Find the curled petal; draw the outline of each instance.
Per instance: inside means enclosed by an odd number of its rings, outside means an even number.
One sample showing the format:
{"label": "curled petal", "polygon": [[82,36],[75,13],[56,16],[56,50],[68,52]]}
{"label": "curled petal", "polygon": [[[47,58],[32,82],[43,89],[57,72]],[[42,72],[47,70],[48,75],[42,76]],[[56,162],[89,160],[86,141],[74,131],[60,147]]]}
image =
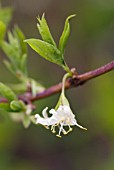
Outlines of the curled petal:
{"label": "curled petal", "polygon": [[42,114],[44,118],[48,118],[48,114],[47,113],[48,107],[46,107],[42,112]]}
{"label": "curled petal", "polygon": [[48,112],[53,115],[56,114],[56,113],[55,109],[52,109]]}

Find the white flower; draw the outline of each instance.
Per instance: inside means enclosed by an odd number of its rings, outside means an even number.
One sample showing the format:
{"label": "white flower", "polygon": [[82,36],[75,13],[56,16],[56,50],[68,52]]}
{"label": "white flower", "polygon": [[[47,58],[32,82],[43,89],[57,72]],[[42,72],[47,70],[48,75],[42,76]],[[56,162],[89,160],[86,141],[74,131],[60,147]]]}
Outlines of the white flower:
{"label": "white flower", "polygon": [[[55,136],[61,137],[61,131],[64,134],[66,134],[73,130],[72,129],[70,126],[74,126],[75,125],[81,128],[82,129],[87,130],[87,129],[78,124],[75,118],[75,116],[72,112],[69,105],[59,105],[58,109],[57,110],[53,109],[52,109],[48,112],[53,115],[50,117],[48,117],[47,111],[48,107],[45,108],[42,112],[43,117],[42,117],[38,114],[35,115],[36,121],[37,124],[41,124],[48,128],[50,125],[51,127],[51,129],[53,133],[57,132],[55,131],[55,127],[58,126],[59,130],[59,133]],[[64,126],[68,126],[68,130],[66,130],[65,131]]]}

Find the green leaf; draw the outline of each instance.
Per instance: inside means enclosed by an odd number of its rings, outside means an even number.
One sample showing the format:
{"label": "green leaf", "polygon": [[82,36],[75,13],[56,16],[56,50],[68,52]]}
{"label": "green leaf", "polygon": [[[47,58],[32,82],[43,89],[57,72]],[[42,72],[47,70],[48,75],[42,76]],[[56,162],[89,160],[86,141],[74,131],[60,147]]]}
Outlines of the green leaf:
{"label": "green leaf", "polygon": [[63,67],[65,65],[63,57],[60,51],[54,46],[48,43],[38,39],[29,39],[24,41],[27,42],[31,47],[31,48],[47,60],[51,62],[59,65]]}
{"label": "green leaf", "polygon": [[31,87],[32,95],[35,96],[38,92],[42,92],[45,88],[39,83],[37,82],[33,79],[31,79],[30,83],[31,81]]}
{"label": "green leaf", "polygon": [[10,101],[18,99],[17,98],[14,92],[7,86],[0,82],[0,94],[4,97],[8,99]]}
{"label": "green leaf", "polygon": [[1,45],[2,49],[7,56],[10,60],[12,64],[13,68],[15,71],[18,70],[19,62],[18,63],[19,59],[19,54],[15,45],[16,45],[16,42],[14,46],[7,43],[8,42],[3,41]]}
{"label": "green leaf", "polygon": [[10,112],[9,115],[11,119],[15,122],[19,122],[18,123],[23,121],[23,114],[25,113],[21,112]]}
{"label": "green leaf", "polygon": [[0,110],[5,110],[3,111],[10,112],[11,111],[9,103],[0,103]]}
{"label": "green leaf", "polygon": [[4,38],[6,30],[6,26],[1,20],[0,23],[0,46]]}
{"label": "green leaf", "polygon": [[7,25],[8,25],[12,17],[12,15],[13,9],[10,7],[6,7],[4,8],[0,8],[0,20],[2,21]]}
{"label": "green leaf", "polygon": [[55,46],[56,48],[56,43],[55,43],[51,34],[47,23],[45,17],[43,13],[41,20],[39,17],[37,18],[39,22],[37,25],[39,32],[41,36],[44,41]]}
{"label": "green leaf", "polygon": [[28,83],[24,82],[20,82],[22,83],[12,84],[8,84],[11,89],[17,94],[23,93],[27,90],[27,86],[25,85]]}
{"label": "green leaf", "polygon": [[9,32],[8,33],[8,41],[10,42],[2,41],[1,46],[2,49],[8,58],[9,58],[10,62],[5,61],[5,64],[7,67],[17,78],[22,80],[21,77],[21,76],[18,76],[18,72],[19,74],[20,75],[24,75],[24,77],[27,76],[27,47],[26,43],[24,43],[25,36],[24,35],[21,30],[17,27],[15,27],[13,31],[13,33]]}
{"label": "green leaf", "polygon": [[20,69],[26,76],[28,72],[27,69],[27,56],[28,58],[27,54],[23,54],[21,60],[20,67]]}
{"label": "green leaf", "polygon": [[75,14],[73,15],[71,15],[66,19],[64,29],[62,34],[60,38],[59,45],[59,49],[63,54],[66,46],[66,44],[67,43],[70,33],[70,27],[69,20],[75,16],[77,16]]}
{"label": "green leaf", "polygon": [[22,55],[25,54],[27,54],[27,46],[25,42],[24,44],[25,37],[23,33],[19,27],[17,25],[14,30],[14,34],[15,38],[17,38],[19,43]]}
{"label": "green leaf", "polygon": [[33,115],[29,117],[31,118],[30,119],[32,123],[36,125],[36,119],[34,115]]}
{"label": "green leaf", "polygon": [[3,61],[5,65],[11,73],[15,75],[14,69],[10,62],[6,60]]}
{"label": "green leaf", "polygon": [[25,114],[24,113],[23,117],[24,115],[23,120],[22,122],[24,127],[27,128],[30,126],[31,121],[29,116]]}
{"label": "green leaf", "polygon": [[20,52],[20,57],[19,61],[20,63],[19,70],[23,71],[21,72],[24,73],[26,76],[27,74],[27,56],[28,58],[27,51],[27,46],[25,42],[24,43],[25,37],[23,33],[19,27],[17,26],[16,26],[13,32],[14,33],[14,37],[18,40],[18,45],[19,45],[18,49]]}
{"label": "green leaf", "polygon": [[23,101],[14,100],[12,102],[11,100],[10,107],[13,111],[18,112],[22,111],[24,108],[25,110],[24,103],[21,102]]}

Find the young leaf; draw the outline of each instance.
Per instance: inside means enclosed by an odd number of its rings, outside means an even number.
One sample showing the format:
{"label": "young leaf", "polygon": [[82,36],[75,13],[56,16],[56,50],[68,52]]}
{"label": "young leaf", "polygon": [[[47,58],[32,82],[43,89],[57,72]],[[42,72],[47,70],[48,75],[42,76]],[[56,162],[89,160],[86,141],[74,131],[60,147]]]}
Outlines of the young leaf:
{"label": "young leaf", "polygon": [[8,69],[19,79],[22,77],[18,76],[17,77],[18,73],[25,76],[27,75],[27,45],[22,41],[25,39],[24,35],[21,30],[17,27],[15,27],[15,30],[14,28],[13,33],[9,32],[8,33],[8,41],[10,42],[2,41],[1,46],[2,49],[8,58],[9,58],[10,62],[5,61],[5,63]]}
{"label": "young leaf", "polygon": [[6,25],[1,21],[0,22],[0,46],[4,38],[6,29]]}
{"label": "young leaf", "polygon": [[15,75],[15,72],[13,67],[9,61],[5,60],[3,61],[5,65],[11,73]]}
{"label": "young leaf", "polygon": [[25,110],[24,102],[23,104],[22,102],[17,100],[13,100],[12,102],[11,100],[10,107],[11,109],[16,112],[21,112],[19,111]]}
{"label": "young leaf", "polygon": [[59,65],[63,67],[65,65],[63,57],[60,51],[54,46],[48,43],[38,39],[29,39],[24,41],[27,42],[31,47],[31,48],[39,54],[46,59],[51,62]]}
{"label": "young leaf", "polygon": [[41,84],[37,82],[33,79],[30,80],[31,84],[31,89],[33,97],[34,95],[35,97],[36,93],[41,92],[45,89]]}
{"label": "young leaf", "polygon": [[59,49],[62,53],[63,55],[66,45],[70,32],[70,27],[69,20],[75,16],[77,15],[71,15],[66,19],[64,29],[62,34],[60,38],[59,45]]}
{"label": "young leaf", "polygon": [[27,45],[24,43],[25,37],[23,33],[19,27],[17,25],[14,30],[14,34],[15,38],[17,38],[19,43],[22,55],[25,54],[27,54]]}
{"label": "young leaf", "polygon": [[48,26],[44,15],[43,13],[41,20],[39,17],[37,18],[39,22],[37,25],[39,32],[41,35],[42,39],[46,42],[55,46],[56,48],[56,44],[53,39]]}
{"label": "young leaf", "polygon": [[16,47],[7,43],[8,42],[3,41],[1,45],[2,49],[7,56],[10,60],[15,71],[19,69],[18,68],[19,62],[18,64],[19,58],[19,54]]}
{"label": "young leaf", "polygon": [[10,112],[11,111],[10,106],[10,104],[8,103],[0,103],[0,110],[5,110],[3,111]]}
{"label": "young leaf", "polygon": [[24,44],[25,37],[23,33],[19,27],[17,26],[16,26],[13,32],[15,37],[16,39],[17,37],[19,47],[20,55],[20,68],[19,68],[26,76],[27,74],[27,46],[25,42]]}
{"label": "young leaf", "polygon": [[4,84],[0,82],[0,94],[4,97],[8,99],[10,101],[18,99],[17,98],[15,94],[9,87]]}
{"label": "young leaf", "polygon": [[27,54],[23,54],[21,58],[20,69],[26,76],[28,72],[27,69],[27,56],[28,58]]}
{"label": "young leaf", "polygon": [[25,114],[24,113],[22,122],[24,127],[27,128],[30,126],[31,121],[29,116]]}
{"label": "young leaf", "polygon": [[12,13],[13,11],[11,7],[6,7],[4,8],[0,8],[0,20],[2,21],[7,25],[8,25],[12,17]]}

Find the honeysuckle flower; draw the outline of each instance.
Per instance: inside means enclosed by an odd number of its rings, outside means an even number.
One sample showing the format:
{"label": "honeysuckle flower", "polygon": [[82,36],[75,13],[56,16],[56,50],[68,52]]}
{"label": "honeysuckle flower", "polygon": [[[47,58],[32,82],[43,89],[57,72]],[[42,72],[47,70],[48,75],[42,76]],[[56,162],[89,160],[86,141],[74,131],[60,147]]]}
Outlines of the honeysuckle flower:
{"label": "honeysuckle flower", "polygon": [[[36,124],[40,124],[45,126],[45,127],[49,128],[50,125],[51,127],[51,129],[53,133],[57,132],[55,131],[55,127],[58,127],[59,129],[59,133],[55,136],[61,137],[61,133],[65,134],[63,135],[70,133],[68,132],[72,131],[71,125],[72,126],[77,126],[82,129],[87,130],[87,129],[78,124],[76,120],[75,116],[72,112],[70,108],[70,106],[66,105],[60,105],[57,110],[53,109],[52,109],[48,112],[53,115],[50,117],[48,117],[47,111],[48,107],[45,108],[42,112],[43,117],[42,117],[38,114],[35,115],[36,120]],[[68,130],[65,130],[67,129],[63,127],[67,127],[68,125]]]}
{"label": "honeysuckle flower", "polygon": [[47,113],[48,107],[46,107],[42,112],[43,117],[42,117],[38,114],[35,115],[36,120],[36,124],[40,124],[44,126],[49,129],[49,126],[51,126],[51,130],[53,133],[57,133],[56,132],[55,128],[58,127],[59,129],[59,131],[57,135],[55,136],[61,137],[61,133],[65,134],[63,135],[70,133],[68,132],[72,131],[71,125],[72,126],[77,126],[82,129],[87,130],[87,129],[82,126],[78,124],[74,114],[73,113],[70,107],[70,105],[66,97],[65,96],[65,82],[68,77],[70,76],[72,76],[68,73],[64,75],[62,83],[62,91],[60,97],[56,106],[55,109],[51,109],[49,112],[52,116],[50,117],[49,115],[49,118]]}

